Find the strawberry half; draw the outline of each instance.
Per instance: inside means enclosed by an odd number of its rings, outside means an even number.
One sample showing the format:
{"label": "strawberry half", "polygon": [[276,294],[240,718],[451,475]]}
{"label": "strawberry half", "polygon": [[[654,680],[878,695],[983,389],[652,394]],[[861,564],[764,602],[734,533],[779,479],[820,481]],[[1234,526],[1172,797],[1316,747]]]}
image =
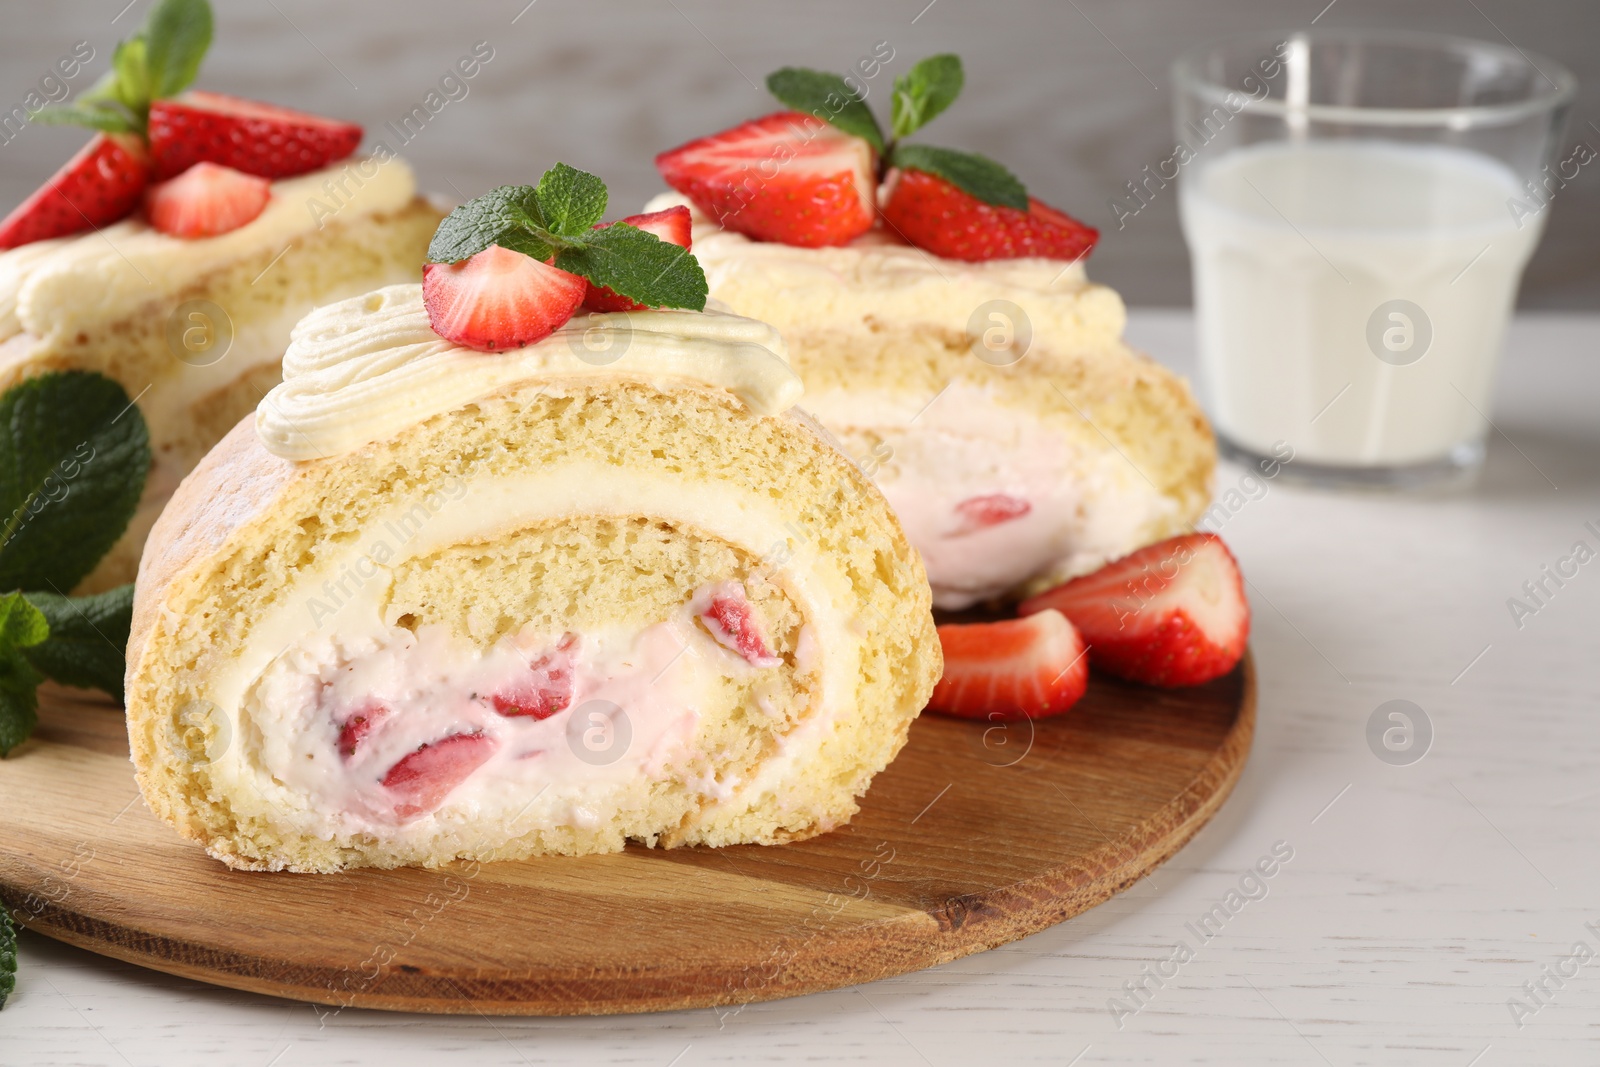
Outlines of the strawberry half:
{"label": "strawberry half", "polygon": [[[691,247],[691,216],[688,209],[680,205],[662,211],[628,216],[620,221],[650,233],[664,241],[687,249]],[[646,309],[646,305],[616,293],[608,287],[594,285],[590,282],[582,305],[593,312],[618,312]],[[613,224],[604,222],[594,228],[601,229]]]}
{"label": "strawberry half", "polygon": [[358,125],[217,93],[192,91],[175,98],[154,101],[149,108],[148,137],[159,180],[176,176],[198,162],[212,162],[268,179],[286,178],[318,170],[350,155],[360,144],[364,130]]}
{"label": "strawberry half", "polygon": [[890,192],[882,212],[885,222],[909,242],[939,256],[968,261],[1026,257],[1040,257],[1074,260],[1087,256],[1098,240],[1098,231],[1031,197],[1029,211],[988,204],[941,178],[919,170],[903,170],[892,181]]}
{"label": "strawberry half", "polygon": [[383,777],[382,784],[395,798],[395,812],[402,818],[409,818],[430,812],[437,808],[452,791],[492,756],[498,744],[485,734],[472,733],[452,735],[421,746],[397,762]]}
{"label": "strawberry half", "polygon": [[808,247],[844,244],[870,229],[875,217],[875,153],[867,141],[844,132],[817,117],[800,112],[779,112],[686,144],[656,156],[656,164],[665,181],[726,228],[757,239]]}
{"label": "strawberry half", "polygon": [[495,351],[524,346],[546,337],[570,319],[583,300],[588,284],[587,280],[523,254],[498,246],[492,246],[454,265],[434,263],[424,266],[423,296],[431,326],[441,337],[480,351]]}
{"label": "strawberry half", "polygon": [[134,135],[98,134],[28,198],[0,222],[0,249],[9,249],[37,241],[66,236],[98,228],[120,220],[133,212],[151,177],[151,160],[139,138]]}
{"label": "strawberry half", "polygon": [[1027,618],[986,623],[940,625],[937,630],[944,653],[945,670],[930,699],[929,710],[960,717],[1000,720],[1047,717],[1068,711],[1085,694],[1089,666],[1083,642],[1073,625],[1060,612],[1044,611]]}
{"label": "strawberry half", "polygon": [[1088,641],[1094,666],[1133,680],[1159,686],[1195,686],[1230,672],[1245,652],[1251,614],[1237,563],[1221,539],[1210,533],[1192,533],[1150,545],[1088,574],[1022,602],[1021,614],[1057,610],[1070,619]]}
{"label": "strawberry half", "polygon": [[270,182],[215,163],[198,163],[175,178],[150,187],[145,196],[145,212],[152,226],[162,233],[185,238],[211,237],[237,229],[260,216],[270,198]]}

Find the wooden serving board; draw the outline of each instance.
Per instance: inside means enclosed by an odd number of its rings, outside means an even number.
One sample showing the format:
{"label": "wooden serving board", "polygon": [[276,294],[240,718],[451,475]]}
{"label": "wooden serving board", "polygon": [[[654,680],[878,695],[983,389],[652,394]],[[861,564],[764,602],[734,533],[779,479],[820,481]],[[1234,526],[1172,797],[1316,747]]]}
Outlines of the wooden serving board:
{"label": "wooden serving board", "polygon": [[897,760],[875,780],[856,820],[840,831],[794,845],[657,851],[632,846],[617,855],[324,875],[232,872],[155,820],[138,796],[119,709],[46,688],[37,735],[0,764],[0,895],[27,928],[99,953],[204,982],[328,1005],[467,1014],[605,1014],[736,1004],[819,991],[896,975],[1004,944],[1080,913],[1126,888],[1178,850],[1219,808],[1243,769],[1254,727],[1254,674],[1249,657],[1233,674],[1201,688],[1163,692],[1096,678],[1078,709],[1058,719],[1002,725],[923,716]]}

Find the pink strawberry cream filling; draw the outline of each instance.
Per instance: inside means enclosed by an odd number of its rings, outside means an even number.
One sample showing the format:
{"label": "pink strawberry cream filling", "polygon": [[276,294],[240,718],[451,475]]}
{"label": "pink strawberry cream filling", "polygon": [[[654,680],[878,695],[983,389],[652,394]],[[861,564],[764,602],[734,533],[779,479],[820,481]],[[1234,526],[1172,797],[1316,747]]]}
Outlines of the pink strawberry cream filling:
{"label": "pink strawberry cream filling", "polygon": [[[731,581],[703,587],[669,618],[640,630],[550,634],[526,627],[484,649],[440,625],[399,628],[360,638],[323,637],[286,650],[263,675],[253,690],[253,716],[287,720],[293,728],[263,739],[265,763],[274,775],[338,829],[378,832],[423,818],[447,804],[469,807],[508,795],[528,796],[636,776],[661,777],[692,754],[701,708],[712,686],[727,675],[746,676],[778,666],[740,583]],[[598,814],[573,810],[573,821],[581,825]],[[732,783],[703,782],[712,796]]]}
{"label": "pink strawberry cream filling", "polygon": [[1118,453],[1087,449],[1024,409],[1002,406],[980,386],[958,380],[930,401],[925,396],[870,390],[820,390],[806,394],[809,409],[827,425],[871,432],[877,440],[875,480],[899,518],[907,538],[922,554],[937,607],[956,610],[1005,595],[1034,577],[1064,578],[1090,571],[1148,540],[1147,530],[1160,527],[1175,507]]}

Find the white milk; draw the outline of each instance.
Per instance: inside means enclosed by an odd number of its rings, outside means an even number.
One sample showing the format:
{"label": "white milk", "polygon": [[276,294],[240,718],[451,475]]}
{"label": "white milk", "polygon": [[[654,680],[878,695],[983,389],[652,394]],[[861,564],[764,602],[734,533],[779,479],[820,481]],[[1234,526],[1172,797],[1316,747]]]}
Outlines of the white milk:
{"label": "white milk", "polygon": [[[1181,183],[1183,225],[1194,263],[1202,374],[1217,427],[1236,444],[1267,455],[1278,440],[1290,443],[1298,460],[1345,466],[1391,466],[1445,459],[1455,446],[1482,441],[1493,369],[1522,268],[1538,240],[1543,216],[1516,224],[1506,202],[1523,194],[1512,170],[1485,155],[1445,146],[1326,140],[1258,144],[1204,162]],[[1415,305],[1383,308],[1394,300]]]}

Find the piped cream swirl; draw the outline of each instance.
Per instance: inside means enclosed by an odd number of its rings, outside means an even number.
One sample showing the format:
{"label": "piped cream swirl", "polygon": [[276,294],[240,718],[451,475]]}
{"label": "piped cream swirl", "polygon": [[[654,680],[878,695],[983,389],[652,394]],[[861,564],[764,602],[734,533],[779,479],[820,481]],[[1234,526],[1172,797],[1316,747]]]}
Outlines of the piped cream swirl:
{"label": "piped cream swirl", "polygon": [[256,430],[267,450],[290,460],[328,458],[390,437],[410,426],[524,380],[611,377],[656,383],[685,380],[730,391],[758,415],[776,414],[796,404],[804,390],[798,376],[789,368],[781,336],[767,324],[713,310],[702,312],[663,310],[581,315],[536,344],[499,353],[480,353],[439,337],[430,326],[419,283],[392,286],[316,309],[296,326],[283,361],[283,383],[272,390],[257,409]]}

